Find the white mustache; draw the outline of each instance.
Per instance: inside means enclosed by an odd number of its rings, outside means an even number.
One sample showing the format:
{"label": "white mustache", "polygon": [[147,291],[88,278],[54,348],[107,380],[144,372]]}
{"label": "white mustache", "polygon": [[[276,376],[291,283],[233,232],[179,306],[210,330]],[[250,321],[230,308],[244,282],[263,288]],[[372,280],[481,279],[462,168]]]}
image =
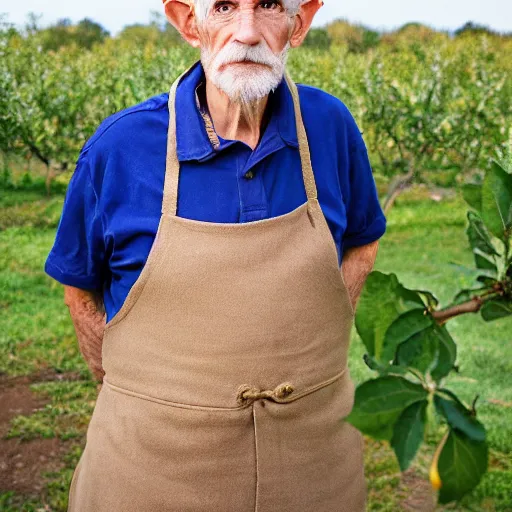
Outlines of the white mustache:
{"label": "white mustache", "polygon": [[[207,47],[201,47],[201,60],[207,75],[215,85],[235,101],[247,104],[261,98],[277,87],[282,79],[287,58],[287,53],[290,46],[288,42],[279,54],[274,54],[267,43],[263,40],[254,46],[234,41],[226,45],[216,54],[212,54]],[[221,66],[246,61],[268,66],[268,68],[247,70],[248,69],[232,69],[220,70]]]}
{"label": "white mustache", "polygon": [[251,46],[236,42],[232,42],[221,50],[215,58],[214,63],[215,68],[219,69],[223,65],[246,61],[267,65],[272,68],[280,65],[281,61],[280,57],[275,55],[265,43],[261,43],[255,46]]}

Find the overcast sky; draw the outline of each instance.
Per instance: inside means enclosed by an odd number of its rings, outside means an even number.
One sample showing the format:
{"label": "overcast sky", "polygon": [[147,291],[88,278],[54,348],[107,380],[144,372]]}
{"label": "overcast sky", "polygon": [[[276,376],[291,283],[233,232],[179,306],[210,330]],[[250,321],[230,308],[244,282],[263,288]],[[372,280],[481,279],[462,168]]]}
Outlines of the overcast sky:
{"label": "overcast sky", "polygon": [[[315,25],[321,25],[338,17],[343,17],[352,22],[360,22],[376,29],[393,29],[407,22],[415,21],[427,24],[435,28],[453,30],[460,27],[467,21],[472,21],[489,26],[496,30],[506,32],[512,31],[512,0],[506,0],[350,0],[346,1],[334,0],[324,0],[324,5],[317,14]],[[125,25],[135,23],[145,23],[149,21],[149,14],[151,10],[163,11],[161,0],[89,0],[81,2],[66,0],[26,0],[22,1],[10,0],[0,0],[0,14],[6,13],[8,21],[17,24],[23,24],[26,20],[26,15],[31,11],[43,15],[41,22],[44,26],[66,16],[75,22],[87,16],[100,23],[114,35]]]}

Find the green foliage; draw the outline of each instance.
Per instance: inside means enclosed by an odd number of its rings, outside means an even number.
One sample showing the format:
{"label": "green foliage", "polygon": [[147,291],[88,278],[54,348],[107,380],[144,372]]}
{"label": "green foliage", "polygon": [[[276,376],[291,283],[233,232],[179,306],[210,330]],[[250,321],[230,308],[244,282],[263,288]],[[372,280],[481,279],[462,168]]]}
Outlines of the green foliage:
{"label": "green foliage", "polygon": [[422,400],[413,403],[404,410],[398,418],[393,429],[393,435],[391,440],[391,444],[397,457],[401,471],[407,470],[423,442],[426,422],[426,413],[428,405],[428,400]]}
{"label": "green foliage", "polygon": [[379,33],[362,25],[354,25],[343,19],[339,19],[334,21],[327,26],[327,32],[333,44],[346,46],[349,52],[357,54],[365,53],[370,49],[375,47],[379,44],[380,38]]}
{"label": "green foliage", "polygon": [[443,504],[459,499],[474,488],[480,481],[482,477],[487,470],[488,460],[488,446],[484,441],[480,441],[473,439],[457,429],[451,429],[440,455],[438,465],[439,476],[442,482],[442,486],[439,495],[439,502]]}
{"label": "green foliage", "polygon": [[331,44],[331,39],[328,33],[325,29],[321,28],[312,28],[308,33],[306,38],[303,44],[306,47],[314,48],[322,50],[325,50],[329,48]]}
{"label": "green foliage", "polygon": [[486,436],[485,429],[481,423],[476,419],[474,410],[471,411],[467,409],[453,393],[445,389],[439,389],[434,398],[435,406],[441,416],[443,416],[452,429],[456,429],[462,432],[475,441],[485,441]]}
{"label": "green foliage", "polygon": [[427,398],[427,393],[423,387],[399,376],[389,375],[365,382],[357,388],[355,399],[356,405],[346,420],[364,433],[378,439],[390,440],[393,433],[393,428],[399,417],[408,406]]}
{"label": "green foliage", "polygon": [[[356,391],[354,408],[347,420],[363,432],[377,439],[389,440],[402,470],[407,470],[424,440],[425,430],[434,428],[438,422],[446,425],[447,431],[433,458],[430,475],[433,486],[440,490],[439,503],[445,503],[460,499],[477,485],[487,470],[488,460],[488,441],[485,427],[476,416],[475,401],[471,407],[466,406],[455,393],[444,387],[444,380],[456,369],[457,345],[445,325],[448,320],[461,314],[480,311],[484,320],[491,321],[512,315],[512,176],[502,164],[494,161],[485,175],[481,184],[469,184],[464,187],[463,195],[473,210],[468,212],[467,237],[475,259],[480,287],[460,291],[448,308],[438,311],[439,301],[431,292],[405,288],[395,275],[374,271],[368,277],[360,298],[355,320],[356,328],[367,350],[365,362],[379,377],[360,384]],[[429,414],[431,403],[436,414]]]}
{"label": "green foliage", "polygon": [[464,197],[472,209],[468,214],[469,225],[466,231],[470,245],[473,251],[476,266],[481,272],[477,279],[483,286],[475,289],[463,290],[455,296],[453,303],[457,304],[475,298],[484,301],[480,310],[483,319],[488,322],[512,315],[512,176],[505,164],[494,160],[490,168],[486,173],[481,184],[472,183],[464,185],[463,190]]}
{"label": "green foliage", "polygon": [[123,108],[143,100],[151,94],[162,93],[162,84],[170,83],[182,71],[195,60],[196,52],[193,48],[177,51],[155,47],[150,44],[139,47],[131,43],[109,40],[87,53],[75,46],[63,48],[55,52],[46,52],[35,37],[25,39],[14,35],[5,44],[6,54],[0,61],[0,83],[5,89],[0,96],[1,117],[6,129],[0,130],[0,151],[18,153],[38,159],[46,165],[51,173],[60,173],[73,165],[81,148],[87,139],[107,116]]}
{"label": "green foliage", "polygon": [[[405,288],[394,274],[388,275],[373,271],[368,277],[360,299],[360,306],[356,313],[356,328],[368,351],[367,360],[371,369],[380,373],[380,377],[362,383],[356,390],[354,407],[347,420],[364,433],[376,439],[388,440],[393,448],[401,469],[408,469],[423,441],[429,418],[427,413],[429,400],[433,402],[439,418],[446,422],[450,433],[439,462],[439,473],[443,487],[443,499],[459,499],[477,484],[485,470],[472,474],[470,487],[460,481],[463,459],[449,459],[455,445],[458,450],[464,448],[466,456],[479,458],[486,441],[485,429],[477,419],[474,408],[470,410],[450,391],[441,387],[441,382],[454,369],[457,347],[445,326],[439,325],[432,314],[432,305],[437,302],[431,298],[425,302],[421,299],[430,295]],[[381,344],[375,343],[376,333],[380,334]],[[368,306],[373,303],[373,310]]]}
{"label": "green foliage", "polygon": [[[386,331],[389,326],[402,314],[412,309],[425,308],[419,294],[402,287],[395,275],[389,276],[376,271],[371,274],[368,278],[358,303],[358,314],[355,319],[355,325],[370,355],[378,362],[382,362],[382,354]],[[375,309],[375,301],[379,302],[379,309]]]}
{"label": "green foliage", "polygon": [[74,26],[68,18],[59,20],[56,24],[38,32],[37,39],[45,51],[51,50],[55,51],[62,47],[74,45],[84,49],[91,49],[94,44],[103,42],[109,36],[109,32],[99,24],[88,18],[84,18]]}
{"label": "green foliage", "polygon": [[412,309],[401,315],[395,320],[391,324],[387,329],[385,333],[383,342],[382,361],[389,361],[394,359],[398,346],[410,339],[414,339],[416,335],[422,332],[432,325],[432,319],[425,315],[423,309]]}
{"label": "green foliage", "polygon": [[512,237],[512,175],[510,175],[496,162],[494,162],[491,171],[487,173],[482,188],[482,204],[481,215],[490,232],[504,242]]}
{"label": "green foliage", "polygon": [[160,47],[167,46],[174,46],[183,43],[180,34],[170,25],[162,29],[155,24],[150,25],[138,24],[133,24],[124,27],[117,37],[118,40],[131,46],[139,47],[143,47],[147,45],[155,45]]}
{"label": "green foliage", "polygon": [[366,141],[372,152],[379,156],[382,172],[391,177],[410,175],[410,182],[431,184],[432,174],[426,171],[435,170],[437,174],[444,172],[466,172],[476,167],[486,168],[496,148],[505,148],[511,123],[510,81],[504,69],[500,70],[490,53],[490,49],[484,45],[478,46],[473,43],[456,49],[454,43],[400,53],[395,60],[386,54],[376,54],[366,71],[363,82],[366,100],[363,118],[368,128]]}
{"label": "green foliage", "polygon": [[456,30],[455,29],[454,35],[458,37],[458,36],[467,35],[471,36],[480,35],[494,36],[499,35],[494,31],[487,26],[472,22],[468,20],[463,26]]}
{"label": "green foliage", "polygon": [[395,52],[412,51],[419,55],[424,54],[423,49],[429,46],[438,46],[442,43],[448,40],[447,34],[443,32],[439,32],[428,26],[417,22],[410,22],[402,26],[397,30],[393,32],[382,35],[382,44],[390,48]]}
{"label": "green foliage", "polygon": [[[376,173],[387,179],[410,176],[410,182],[456,184],[459,175],[485,168],[496,150],[505,150],[511,127],[511,43],[505,39],[480,37],[449,40],[448,36],[419,25],[409,24],[393,34],[380,35],[364,27],[337,20],[324,29],[312,29],[303,47],[290,52],[289,70],[296,81],[319,87],[340,98],[350,108],[363,132]],[[54,42],[50,52],[44,39],[50,29],[37,29],[37,24],[24,35],[7,26],[0,27],[0,46],[4,52],[0,64],[0,151],[19,153],[43,161],[49,168],[50,176],[72,168],[82,145],[108,115],[167,90],[174,78],[199,57],[198,51],[184,44],[180,36],[161,14],[155,13],[150,24],[128,26],[115,38],[100,36],[101,30],[87,19],[75,26],[64,20],[53,30],[73,38],[73,44]]]}

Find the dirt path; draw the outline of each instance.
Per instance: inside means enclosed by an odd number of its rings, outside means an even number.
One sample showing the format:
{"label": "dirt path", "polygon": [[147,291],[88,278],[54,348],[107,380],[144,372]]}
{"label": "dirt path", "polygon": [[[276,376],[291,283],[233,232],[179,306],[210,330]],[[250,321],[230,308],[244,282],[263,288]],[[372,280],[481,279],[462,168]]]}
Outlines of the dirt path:
{"label": "dirt path", "polygon": [[413,470],[409,470],[402,474],[400,486],[403,490],[405,497],[401,503],[401,507],[404,512],[433,512],[436,507],[435,496],[429,481],[424,477],[418,474]]}
{"label": "dirt path", "polygon": [[6,436],[10,428],[10,420],[17,415],[29,416],[46,405],[49,401],[33,394],[29,387],[31,383],[58,380],[79,380],[80,376],[76,373],[60,374],[50,371],[45,371],[38,374],[13,378],[0,378],[0,492],[14,491],[25,496],[39,496],[45,485],[45,480],[41,473],[48,471],[58,471],[64,467],[63,457],[70,450],[72,442],[56,438],[48,439],[37,439],[26,441],[16,438],[7,439]]}

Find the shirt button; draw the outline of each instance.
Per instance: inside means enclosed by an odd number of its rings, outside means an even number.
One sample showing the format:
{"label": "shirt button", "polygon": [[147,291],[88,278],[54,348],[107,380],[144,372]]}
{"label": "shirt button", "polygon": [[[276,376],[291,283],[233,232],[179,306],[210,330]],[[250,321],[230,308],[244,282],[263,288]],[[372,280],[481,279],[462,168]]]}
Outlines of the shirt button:
{"label": "shirt button", "polygon": [[255,176],[254,175],[253,171],[249,171],[245,173],[244,176],[247,179],[251,179]]}

